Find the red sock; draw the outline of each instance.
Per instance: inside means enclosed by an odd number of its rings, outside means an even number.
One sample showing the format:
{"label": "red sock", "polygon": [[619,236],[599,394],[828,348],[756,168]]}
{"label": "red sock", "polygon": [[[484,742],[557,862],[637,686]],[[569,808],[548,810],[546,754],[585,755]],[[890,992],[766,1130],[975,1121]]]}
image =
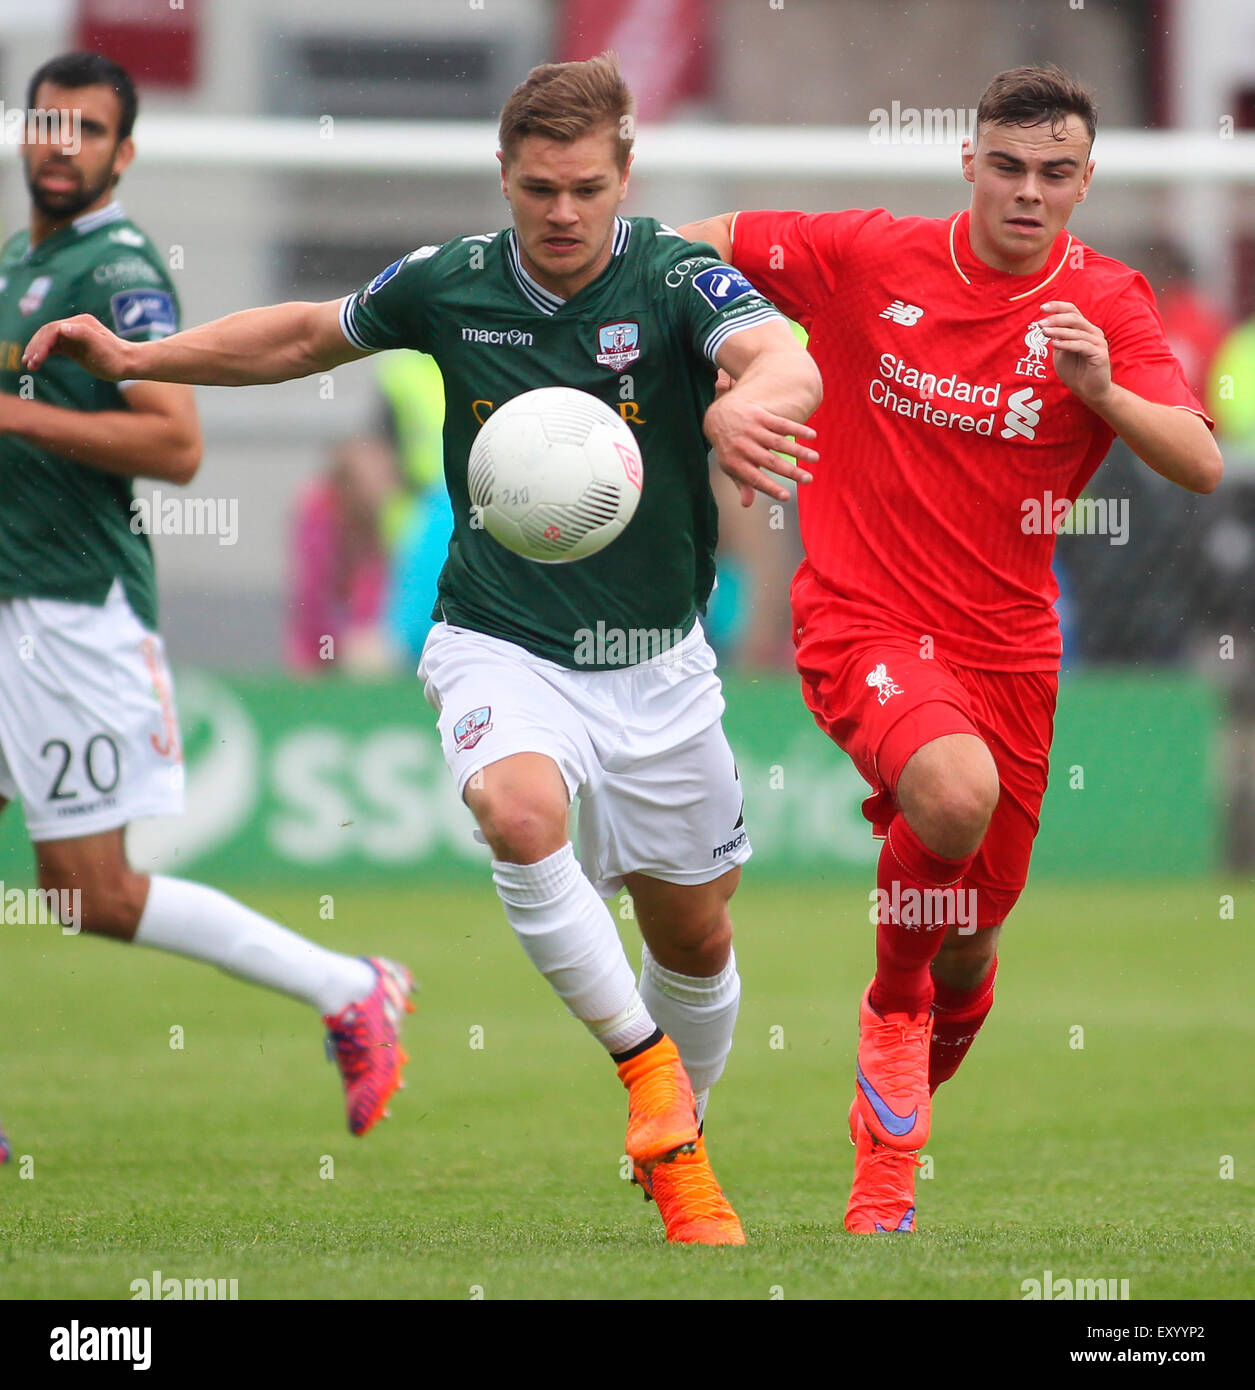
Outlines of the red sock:
{"label": "red sock", "polygon": [[931,1094],[955,1073],[975,1039],[993,1005],[997,960],[996,954],[984,980],[972,990],[959,990],[934,977],[935,992],[933,1002],[934,1020],[929,1059],[929,1085]]}
{"label": "red sock", "polygon": [[[869,999],[876,1011],[917,1014],[927,1009],[933,997],[933,983],[929,966],[942,944],[947,927],[956,919],[957,894],[963,890],[961,881],[975,854],[954,861],[934,855],[912,831],[901,811],[890,824],[878,863],[877,942],[877,968]],[[936,889],[952,888],[948,905],[937,902]]]}

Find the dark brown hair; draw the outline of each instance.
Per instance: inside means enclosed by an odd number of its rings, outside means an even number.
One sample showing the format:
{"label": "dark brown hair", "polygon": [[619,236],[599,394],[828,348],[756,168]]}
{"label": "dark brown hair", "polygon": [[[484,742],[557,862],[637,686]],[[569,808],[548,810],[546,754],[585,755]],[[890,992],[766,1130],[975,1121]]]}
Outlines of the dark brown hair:
{"label": "dark brown hair", "polygon": [[1069,114],[1079,116],[1087,128],[1091,146],[1096,132],[1096,107],[1092,95],[1075,79],[1053,64],[1019,67],[999,73],[986,88],[977,107],[977,128],[986,123],[1005,125],[1034,126],[1049,121],[1053,135],[1060,136]]}
{"label": "dark brown hair", "polygon": [[607,51],[587,61],[543,64],[532,69],[523,83],[516,87],[503,107],[499,127],[499,143],[506,162],[510,162],[519,141],[530,134],[568,143],[602,126],[614,126],[617,162],[621,170],[625,166],[633,144],[633,98],[619,70],[617,55]]}

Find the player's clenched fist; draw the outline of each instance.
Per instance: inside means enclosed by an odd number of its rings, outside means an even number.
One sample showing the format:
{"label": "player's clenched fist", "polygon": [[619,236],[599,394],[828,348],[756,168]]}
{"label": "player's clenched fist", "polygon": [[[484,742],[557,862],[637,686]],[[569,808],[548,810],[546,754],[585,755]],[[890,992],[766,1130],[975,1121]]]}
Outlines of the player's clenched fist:
{"label": "player's clenched fist", "polygon": [[1084,402],[1092,407],[1099,405],[1110,389],[1112,380],[1108,344],[1103,331],[1084,317],[1073,303],[1066,301],[1051,301],[1041,305],[1046,314],[1040,321],[1043,330],[1053,349],[1053,362],[1058,378]]}
{"label": "player's clenched fist", "polygon": [[38,370],[51,354],[60,354],[71,358],[96,376],[111,381],[128,379],[133,373],[128,370],[129,356],[133,347],[118,337],[91,315],[81,314],[70,318],[53,321],[41,327],[30,340],[23,356],[23,365],[31,370]]}
{"label": "player's clenched fist", "polygon": [[791,494],[783,487],[767,478],[764,469],[799,483],[810,483],[811,475],[791,461],[790,457],[807,464],[818,461],[818,454],[797,441],[815,439],[815,431],[802,422],[785,418],[731,390],[720,394],[707,411],[703,430],[714,448],[720,468],[740,486],[740,499],[743,506],[752,505],[755,490],[781,501],[788,501]]}

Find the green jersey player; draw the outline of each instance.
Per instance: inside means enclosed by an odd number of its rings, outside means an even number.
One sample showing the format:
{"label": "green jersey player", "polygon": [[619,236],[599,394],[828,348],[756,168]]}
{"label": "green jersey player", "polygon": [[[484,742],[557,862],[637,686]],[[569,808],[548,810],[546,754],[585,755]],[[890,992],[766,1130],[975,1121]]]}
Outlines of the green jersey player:
{"label": "green jersey player", "polygon": [[[537,68],[510,97],[501,116],[501,179],[513,226],[411,252],[346,299],[246,311],[149,345],[124,342],[88,316],[47,326],[27,346],[31,369],[63,352],[105,378],[248,385],[310,374],[388,347],[429,351],[446,375],[445,463],[456,523],[420,671],[452,773],[493,854],[493,877],[507,916],[529,958],[616,1061],[630,1101],[627,1147],[637,1181],[657,1200],[670,1241],[742,1244],[743,1229],[712,1175],[702,1136],[706,1096],[727,1060],[740,993],[727,906],[749,852],[740,784],[720,722],[724,703],[699,618],[712,585],[715,517],[707,470],[708,439],[721,465],[744,489],[789,496],[765,469],[805,483],[807,420],[821,396],[816,370],[780,315],[736,271],[656,221],[618,216],[630,168],[631,99],[611,56]],[[538,566],[503,549],[475,524],[465,481],[469,444],[490,410],[524,391],[553,383],[576,386],[611,404],[638,434],[645,462],[642,501],[626,532],[602,553],[570,565]],[[601,898],[625,884],[632,893],[645,947],[639,988]],[[569,806],[579,799],[579,862],[569,840]],[[715,400],[717,367],[736,383]]]}
{"label": "green jersey player", "polygon": [[64,356],[31,373],[21,366],[21,348],[41,323],[88,312],[130,344],[153,343],[177,331],[179,304],[159,253],[116,203],[114,189],[133,156],[134,89],[124,69],[97,54],[79,53],[52,58],[33,76],[28,95],[29,127],[22,153],[31,201],[29,229],[12,236],[0,252],[0,809],[19,795],[35,850],[40,887],[70,907],[76,927],[187,955],[304,1000],[323,1014],[345,1080],[350,1128],[361,1134],[375,1122],[399,1080],[401,1050],[391,1045],[409,980],[403,968],[326,951],[203,884],[133,871],[126,857],[125,829],[132,820],[182,810],[183,762],[171,683],[158,633],[152,554],[131,494],[136,476],[186,484],[198,468],[202,442],[190,387],[129,379],[103,382]]}

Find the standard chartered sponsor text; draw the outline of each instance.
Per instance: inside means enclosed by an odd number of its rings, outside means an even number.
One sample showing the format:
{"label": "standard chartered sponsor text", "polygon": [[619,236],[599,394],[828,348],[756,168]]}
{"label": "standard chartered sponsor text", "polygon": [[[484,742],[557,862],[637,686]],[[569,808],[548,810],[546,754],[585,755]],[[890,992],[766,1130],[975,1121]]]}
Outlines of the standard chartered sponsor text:
{"label": "standard chartered sponsor text", "polygon": [[[891,412],[920,420],[940,428],[956,428],[963,432],[992,435],[1001,393],[1001,383],[985,384],[970,382],[954,373],[942,375],[913,366],[893,353],[881,353],[878,363],[878,376],[871,379],[868,385],[868,395],[873,403]],[[978,416],[968,412],[948,410],[934,403],[937,399],[987,407],[992,413]],[[914,399],[904,391],[894,390],[897,385],[915,393]]]}

